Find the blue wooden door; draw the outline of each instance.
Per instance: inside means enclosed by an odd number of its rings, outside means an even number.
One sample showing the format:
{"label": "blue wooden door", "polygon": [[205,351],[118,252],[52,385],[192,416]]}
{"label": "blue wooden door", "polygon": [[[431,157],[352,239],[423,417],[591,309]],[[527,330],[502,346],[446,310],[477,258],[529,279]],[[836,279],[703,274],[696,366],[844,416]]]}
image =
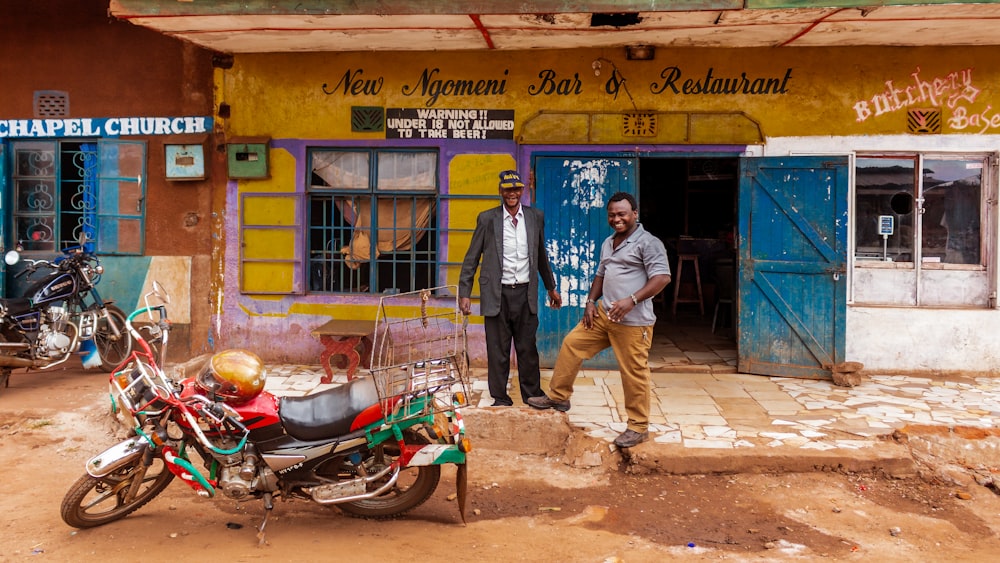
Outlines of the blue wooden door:
{"label": "blue wooden door", "polygon": [[[601,242],[613,232],[608,224],[606,206],[611,195],[621,190],[637,196],[637,161],[636,157],[579,155],[563,156],[539,156],[534,159],[535,189],[533,204],[545,213],[547,249],[563,304],[561,309],[553,310],[545,306],[548,297],[540,290],[538,344],[541,366],[553,367],[563,338],[582,318],[588,293],[599,263]],[[609,348],[585,364],[594,368],[614,368],[618,366]]]}
{"label": "blue wooden door", "polygon": [[789,157],[746,159],[741,160],[741,179],[739,199],[739,255],[740,261],[738,317],[739,351],[738,370],[743,373],[818,378],[831,378],[831,367],[844,360],[845,343],[848,165],[846,157]]}

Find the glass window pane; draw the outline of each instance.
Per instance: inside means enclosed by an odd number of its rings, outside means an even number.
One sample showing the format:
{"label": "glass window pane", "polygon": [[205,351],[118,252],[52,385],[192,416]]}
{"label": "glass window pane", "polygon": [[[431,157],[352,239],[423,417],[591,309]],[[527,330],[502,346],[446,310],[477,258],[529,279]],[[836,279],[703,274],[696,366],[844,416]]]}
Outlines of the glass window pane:
{"label": "glass window pane", "polygon": [[124,254],[141,254],[142,230],[142,224],[140,220],[120,219],[115,219],[105,216],[98,225],[97,246],[98,252],[114,252]]}
{"label": "glass window pane", "polygon": [[102,143],[101,148],[100,176],[105,177],[114,176],[138,180],[142,173],[145,156],[145,144],[137,142],[131,142],[117,141],[113,143]]}
{"label": "glass window pane", "polygon": [[397,190],[434,191],[436,186],[436,154],[431,152],[383,152],[378,155],[377,190]]}
{"label": "glass window pane", "polygon": [[16,144],[14,148],[14,175],[21,177],[50,177],[55,176],[55,144],[50,142],[27,142]]}
{"label": "glass window pane", "polygon": [[44,214],[49,215],[55,213],[55,179],[32,179],[30,180],[19,180],[15,181],[16,191],[15,213],[22,214]]}
{"label": "glass window pane", "polygon": [[142,208],[141,201],[143,197],[141,185],[136,182],[115,180],[102,180],[98,191],[98,210],[102,215],[107,214],[117,215],[136,216],[141,214]]}
{"label": "glass window pane", "polygon": [[[900,262],[913,262],[914,229],[916,212],[915,199],[916,189],[915,162],[914,158],[895,158],[857,157],[856,162],[856,188],[855,231],[856,259],[861,260],[878,260]],[[884,217],[891,217],[892,233],[884,236],[880,231],[880,226],[888,222]]]}
{"label": "glass window pane", "polygon": [[370,155],[367,151],[363,152],[339,151],[313,151],[312,156],[312,173],[310,183],[311,189],[337,189],[366,190],[370,189],[369,176],[369,169]]}
{"label": "glass window pane", "polygon": [[980,229],[980,211],[983,159],[939,159],[929,158],[924,160],[923,173],[924,210],[922,228],[922,262],[939,262],[957,264],[979,264],[981,244]]}
{"label": "glass window pane", "polygon": [[54,217],[15,217],[15,229],[17,241],[21,243],[25,251],[47,251],[56,250],[54,231],[55,227],[54,222]]}

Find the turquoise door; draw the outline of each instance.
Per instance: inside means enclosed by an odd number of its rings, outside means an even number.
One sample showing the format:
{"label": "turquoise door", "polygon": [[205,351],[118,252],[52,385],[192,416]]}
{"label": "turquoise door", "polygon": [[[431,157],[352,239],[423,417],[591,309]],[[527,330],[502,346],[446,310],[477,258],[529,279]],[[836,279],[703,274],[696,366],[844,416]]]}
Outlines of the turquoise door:
{"label": "turquoise door", "polygon": [[[544,291],[540,291],[538,343],[541,365],[546,368],[553,366],[564,336],[582,319],[587,296],[599,263],[601,242],[613,232],[607,222],[606,206],[611,195],[621,190],[637,196],[637,158],[599,155],[567,155],[563,156],[539,156],[534,159],[535,191],[533,205],[544,211],[547,249],[563,304],[560,310],[552,310],[546,306],[547,298]],[[614,368],[618,366],[609,348],[587,363],[588,368]]]}
{"label": "turquoise door", "polygon": [[830,378],[833,365],[844,361],[845,344],[848,168],[847,156],[742,159],[739,200],[739,289],[738,318],[739,352],[738,368],[741,373],[817,378]]}

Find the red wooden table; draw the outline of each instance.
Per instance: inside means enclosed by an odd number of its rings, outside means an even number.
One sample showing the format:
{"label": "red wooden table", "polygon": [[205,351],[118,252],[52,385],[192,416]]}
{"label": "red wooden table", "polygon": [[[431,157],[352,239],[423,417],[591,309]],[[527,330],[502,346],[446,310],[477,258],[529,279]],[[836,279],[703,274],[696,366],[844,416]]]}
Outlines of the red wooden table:
{"label": "red wooden table", "polygon": [[349,381],[354,377],[359,365],[366,368],[370,368],[370,356],[375,325],[375,321],[334,319],[312,330],[312,335],[319,338],[324,347],[324,351],[320,354],[320,361],[326,373],[321,379],[321,383],[330,383],[333,375],[331,363],[334,356],[342,356],[338,362],[338,368],[347,367],[347,377]]}

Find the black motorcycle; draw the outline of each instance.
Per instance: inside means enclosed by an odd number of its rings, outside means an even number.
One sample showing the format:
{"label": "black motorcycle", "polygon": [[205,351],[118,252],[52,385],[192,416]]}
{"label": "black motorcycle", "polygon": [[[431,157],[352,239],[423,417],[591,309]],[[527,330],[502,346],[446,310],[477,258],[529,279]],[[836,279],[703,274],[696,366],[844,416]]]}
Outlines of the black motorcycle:
{"label": "black motorcycle", "polygon": [[[22,298],[0,299],[0,387],[7,387],[12,369],[42,370],[63,363],[75,353],[82,352],[83,368],[99,368],[109,373],[128,357],[132,348],[132,340],[126,329],[126,315],[117,307],[102,299],[96,287],[104,268],[88,249],[86,237],[81,237],[78,245],[64,249],[61,256],[51,261],[23,259],[27,266],[14,277],[31,276],[41,268],[46,272],[41,278],[30,283]],[[3,259],[9,266],[21,262],[22,247],[18,248],[7,253]]]}

